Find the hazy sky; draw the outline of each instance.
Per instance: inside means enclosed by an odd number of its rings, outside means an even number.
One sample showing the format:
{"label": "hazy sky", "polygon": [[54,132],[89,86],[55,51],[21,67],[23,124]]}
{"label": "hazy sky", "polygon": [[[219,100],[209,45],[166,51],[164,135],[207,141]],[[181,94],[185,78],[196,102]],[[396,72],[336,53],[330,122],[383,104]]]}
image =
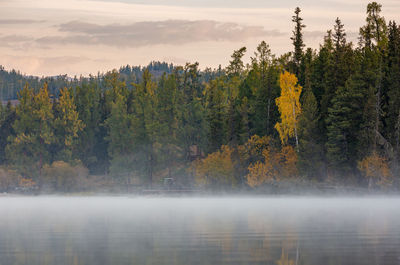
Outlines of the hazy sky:
{"label": "hazy sky", "polygon": [[[349,40],[356,40],[359,27],[364,24],[366,6],[369,1],[363,0],[280,0],[142,0],[0,0],[0,63],[7,69],[15,68],[26,74],[39,75],[54,75],[63,74],[76,75],[94,73],[118,68],[122,65],[145,65],[153,60],[167,61],[179,64],[198,61],[202,68],[208,66],[215,67],[227,64],[233,51],[243,46],[248,48],[247,58],[252,55],[258,43],[264,40],[269,43],[273,52],[279,54],[292,49],[290,38],[293,25],[291,17],[296,6],[302,7],[302,16],[306,25],[305,38],[306,45],[317,49],[327,29],[332,29],[335,18],[340,17],[345,26]],[[400,21],[400,0],[385,0],[378,2],[383,5],[383,13],[386,19]]]}

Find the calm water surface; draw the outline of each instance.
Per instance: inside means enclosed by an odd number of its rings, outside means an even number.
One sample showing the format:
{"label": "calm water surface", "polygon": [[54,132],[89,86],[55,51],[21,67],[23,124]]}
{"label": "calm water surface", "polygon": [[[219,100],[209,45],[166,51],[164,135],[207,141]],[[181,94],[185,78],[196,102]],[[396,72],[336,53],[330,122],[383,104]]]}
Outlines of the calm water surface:
{"label": "calm water surface", "polygon": [[87,265],[116,264],[271,264],[286,265],[307,264],[314,265],[337,264],[361,265],[376,264],[400,264],[400,198],[303,198],[299,197],[287,198],[141,198],[119,197],[0,197],[0,265],[18,264],[43,265],[83,264]]}

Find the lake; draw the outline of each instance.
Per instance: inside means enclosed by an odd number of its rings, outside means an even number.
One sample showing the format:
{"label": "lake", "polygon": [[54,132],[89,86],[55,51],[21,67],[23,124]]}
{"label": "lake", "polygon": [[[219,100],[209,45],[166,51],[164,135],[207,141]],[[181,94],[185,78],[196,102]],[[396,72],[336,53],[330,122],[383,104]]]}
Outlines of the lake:
{"label": "lake", "polygon": [[371,264],[400,264],[400,199],[378,197],[346,198],[290,197],[186,198],[148,198],[123,196],[105,197],[12,197],[2,196],[0,200],[0,265],[16,264],[45,265],[80,264],[84,265],[119,264],[208,264],[212,265],[227,264],[325,265],[330,264],[366,265]]}

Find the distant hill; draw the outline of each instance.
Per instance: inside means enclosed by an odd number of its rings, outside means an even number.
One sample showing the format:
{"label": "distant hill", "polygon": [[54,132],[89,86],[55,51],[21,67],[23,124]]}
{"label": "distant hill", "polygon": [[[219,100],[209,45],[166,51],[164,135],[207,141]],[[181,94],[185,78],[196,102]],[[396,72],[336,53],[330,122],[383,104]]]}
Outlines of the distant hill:
{"label": "distant hill", "polygon": [[[5,102],[9,100],[16,100],[18,91],[22,89],[27,82],[33,89],[37,89],[47,82],[49,91],[54,95],[58,95],[58,90],[62,87],[74,87],[88,81],[92,78],[98,78],[100,83],[101,83],[105,73],[98,73],[98,75],[94,77],[70,77],[66,75],[43,77],[31,76],[25,75],[15,70],[7,70],[2,66],[0,64],[0,101]],[[122,81],[125,81],[128,87],[132,89],[132,83],[140,83],[144,69],[148,69],[155,79],[160,78],[165,73],[170,75],[176,66],[163,62],[152,62],[146,66],[133,66],[127,65],[119,68],[120,77]]]}

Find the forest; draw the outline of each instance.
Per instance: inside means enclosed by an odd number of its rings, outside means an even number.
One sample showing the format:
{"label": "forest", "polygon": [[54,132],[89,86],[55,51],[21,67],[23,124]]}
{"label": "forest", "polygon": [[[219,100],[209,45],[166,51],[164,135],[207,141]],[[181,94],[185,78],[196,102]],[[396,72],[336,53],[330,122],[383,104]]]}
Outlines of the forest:
{"label": "forest", "polygon": [[0,94],[4,104],[0,104],[0,191],[32,189],[69,192],[116,187],[150,187],[162,184],[163,179],[172,178],[183,187],[197,187],[214,190],[249,190],[283,186],[298,187],[320,187],[324,186],[359,187],[371,190],[400,190],[400,28],[395,21],[385,21],[380,4],[373,2],[367,5],[365,24],[361,26],[357,43],[348,42],[345,28],[339,17],[332,21],[333,28],[328,30],[318,49],[307,48],[303,38],[305,25],[300,8],[296,8],[293,15],[292,51],[275,56],[266,42],[262,41],[252,55],[250,63],[245,64],[242,57],[248,52],[245,46],[234,51],[227,67],[199,69],[199,63],[187,63],[183,67],[155,61],[146,67],[123,66],[119,69],[89,77],[69,78],[65,76],[41,78],[30,77],[0,68]]}

